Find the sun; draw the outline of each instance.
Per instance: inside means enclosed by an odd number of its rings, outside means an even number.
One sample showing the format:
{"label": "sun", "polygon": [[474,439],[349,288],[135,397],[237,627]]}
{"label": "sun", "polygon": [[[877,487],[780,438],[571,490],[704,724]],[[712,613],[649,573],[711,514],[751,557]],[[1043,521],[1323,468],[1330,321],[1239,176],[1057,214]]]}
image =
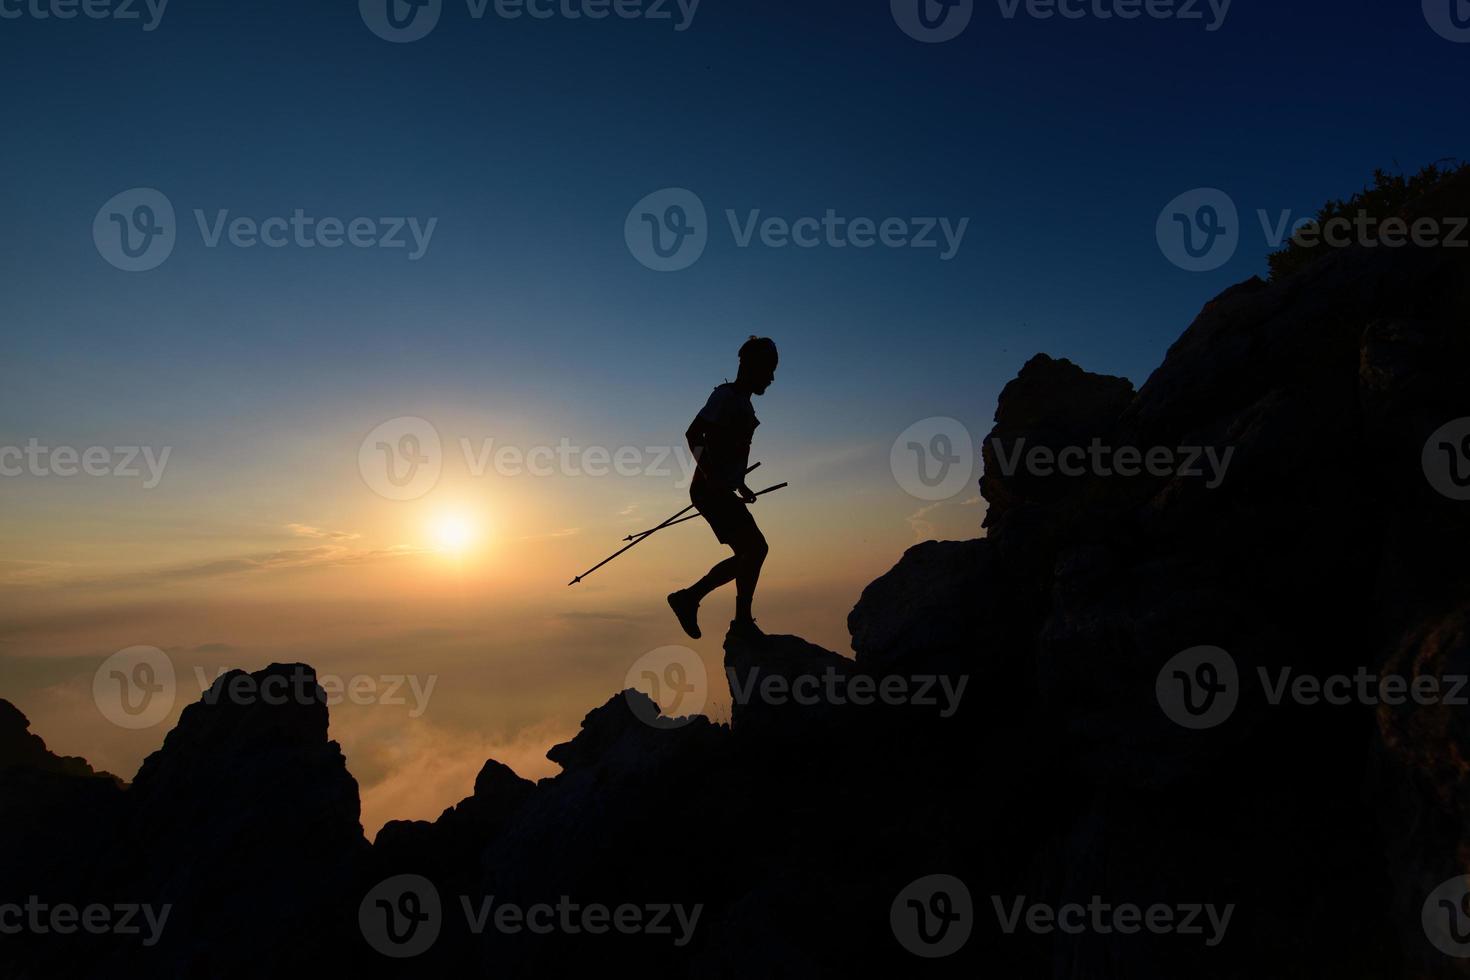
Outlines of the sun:
{"label": "sun", "polygon": [[460,512],[447,512],[437,516],[431,523],[430,534],[436,550],[444,554],[462,555],[473,549],[480,536],[479,528],[474,520],[467,514]]}

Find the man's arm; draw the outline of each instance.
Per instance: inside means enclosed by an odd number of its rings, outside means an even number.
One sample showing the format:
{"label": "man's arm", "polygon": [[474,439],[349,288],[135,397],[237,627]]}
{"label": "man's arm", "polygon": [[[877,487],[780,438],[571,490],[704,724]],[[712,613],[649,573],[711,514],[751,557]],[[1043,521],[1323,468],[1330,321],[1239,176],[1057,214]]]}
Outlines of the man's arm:
{"label": "man's arm", "polygon": [[718,483],[706,465],[704,458],[707,439],[706,423],[701,417],[696,416],[686,431],[686,441],[698,471],[708,480]]}

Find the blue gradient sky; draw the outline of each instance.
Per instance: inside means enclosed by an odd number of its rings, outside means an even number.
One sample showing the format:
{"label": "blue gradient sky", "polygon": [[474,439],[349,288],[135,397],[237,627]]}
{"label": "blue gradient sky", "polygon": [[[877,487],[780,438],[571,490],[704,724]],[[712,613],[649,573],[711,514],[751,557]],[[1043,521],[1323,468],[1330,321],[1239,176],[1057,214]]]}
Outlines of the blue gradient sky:
{"label": "blue gradient sky", "polygon": [[[1164,262],[1152,236],[1155,215],[1178,191],[1219,185],[1243,207],[1312,211],[1325,195],[1357,189],[1375,166],[1415,166],[1463,150],[1462,89],[1470,50],[1432,34],[1415,3],[1236,1],[1222,30],[1177,22],[1007,21],[983,3],[966,35],[944,45],[919,45],[897,31],[885,3],[742,4],[705,0],[687,32],[650,22],[476,21],[450,2],[435,33],[415,44],[387,45],[365,29],[353,5],[172,3],[156,32],[111,22],[0,21],[7,99],[3,175],[11,233],[3,246],[10,363],[4,418],[23,427],[94,426],[99,405],[119,426],[232,425],[244,408],[265,427],[388,390],[499,400],[570,421],[618,402],[616,426],[650,432],[676,425],[740,338],[755,330],[781,339],[790,383],[772,392],[814,437],[945,411],[983,420],[1000,385],[1038,349],[1141,381],[1205,299],[1228,283],[1263,270],[1264,240],[1252,234],[1227,268],[1200,276]],[[195,206],[263,217],[301,207],[319,215],[411,214],[441,218],[429,255],[411,264],[398,252],[203,249],[195,233],[153,274],[126,275],[99,261],[87,232],[101,202],[132,185],[163,189],[183,214]],[[946,215],[973,219],[960,256],[944,264],[931,252],[736,249],[723,233],[693,269],[661,276],[632,261],[621,239],[622,217],[643,194],[671,184],[695,189],[715,216],[726,207],[777,214]]]}

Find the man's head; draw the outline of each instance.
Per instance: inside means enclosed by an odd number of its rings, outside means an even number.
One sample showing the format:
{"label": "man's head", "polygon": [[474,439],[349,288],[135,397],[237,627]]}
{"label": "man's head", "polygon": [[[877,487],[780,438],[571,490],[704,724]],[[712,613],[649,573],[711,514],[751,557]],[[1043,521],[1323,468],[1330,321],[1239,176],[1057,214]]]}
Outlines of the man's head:
{"label": "man's head", "polygon": [[778,362],[778,354],[776,346],[770,338],[751,336],[739,350],[739,370],[737,381],[756,395],[762,395],[772,382]]}

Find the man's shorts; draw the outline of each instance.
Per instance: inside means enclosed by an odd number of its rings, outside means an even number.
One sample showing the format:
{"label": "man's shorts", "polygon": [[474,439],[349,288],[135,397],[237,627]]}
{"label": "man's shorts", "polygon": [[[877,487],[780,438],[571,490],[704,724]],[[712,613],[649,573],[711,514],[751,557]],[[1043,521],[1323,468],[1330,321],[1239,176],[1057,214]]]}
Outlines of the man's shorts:
{"label": "man's shorts", "polygon": [[708,522],[719,541],[733,547],[749,542],[760,541],[761,534],[746,504],[730,491],[691,488],[691,500],[699,512]]}

